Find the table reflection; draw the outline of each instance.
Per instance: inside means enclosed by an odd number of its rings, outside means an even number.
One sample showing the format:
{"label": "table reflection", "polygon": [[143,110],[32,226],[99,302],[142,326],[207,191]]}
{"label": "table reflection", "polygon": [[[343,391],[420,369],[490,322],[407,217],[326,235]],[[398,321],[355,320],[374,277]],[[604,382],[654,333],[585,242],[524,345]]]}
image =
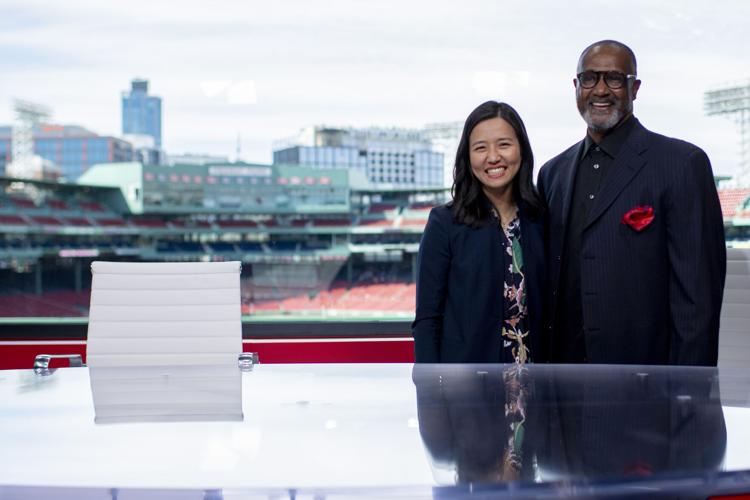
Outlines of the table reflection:
{"label": "table reflection", "polygon": [[242,405],[242,374],[235,362],[219,365],[161,366],[95,367],[89,369],[91,388],[94,405],[96,423],[207,421],[239,421],[243,420]]}
{"label": "table reflection", "polygon": [[541,482],[593,480],[707,472],[721,468],[727,441],[716,369],[688,367],[587,366],[581,369],[534,365],[524,366],[415,365],[412,376],[416,387],[420,435],[430,458],[436,479],[443,484],[496,483],[516,480]]}

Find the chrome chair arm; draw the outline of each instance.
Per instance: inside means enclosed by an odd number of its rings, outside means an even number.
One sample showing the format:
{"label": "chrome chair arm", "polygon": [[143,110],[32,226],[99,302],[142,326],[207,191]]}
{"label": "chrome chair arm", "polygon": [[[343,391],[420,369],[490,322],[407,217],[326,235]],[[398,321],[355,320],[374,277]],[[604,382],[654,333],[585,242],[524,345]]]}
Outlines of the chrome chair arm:
{"label": "chrome chair arm", "polygon": [[259,364],[259,358],[258,353],[254,352],[243,352],[238,355],[238,365],[241,371],[252,371],[255,365]]}
{"label": "chrome chair arm", "polygon": [[48,375],[52,373],[52,370],[48,367],[52,359],[68,359],[70,367],[83,367],[82,356],[79,354],[59,354],[55,355],[45,354],[40,354],[35,357],[34,366],[34,372],[41,375]]}

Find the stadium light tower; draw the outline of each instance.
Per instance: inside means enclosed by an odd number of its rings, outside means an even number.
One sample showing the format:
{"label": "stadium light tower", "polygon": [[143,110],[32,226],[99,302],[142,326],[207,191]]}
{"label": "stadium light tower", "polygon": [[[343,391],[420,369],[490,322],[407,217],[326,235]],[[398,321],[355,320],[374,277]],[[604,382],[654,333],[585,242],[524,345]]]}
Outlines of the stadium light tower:
{"label": "stadium light tower", "polygon": [[13,103],[15,118],[12,128],[11,138],[12,142],[12,163],[7,166],[7,175],[19,178],[33,178],[35,168],[34,155],[33,129],[35,125],[50,117],[52,111],[46,106],[23,100],[15,99]]}
{"label": "stadium light tower", "polygon": [[742,83],[726,85],[704,92],[704,110],[708,116],[720,115],[732,119],[740,126],[740,160],[735,178],[738,187],[750,187],[750,160],[749,156],[750,136],[750,81]]}

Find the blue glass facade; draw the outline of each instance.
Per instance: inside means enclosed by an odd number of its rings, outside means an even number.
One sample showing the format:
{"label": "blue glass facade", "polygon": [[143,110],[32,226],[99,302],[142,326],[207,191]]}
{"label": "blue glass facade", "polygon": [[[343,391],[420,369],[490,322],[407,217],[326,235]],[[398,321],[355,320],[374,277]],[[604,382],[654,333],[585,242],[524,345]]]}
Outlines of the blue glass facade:
{"label": "blue glass facade", "polygon": [[[71,180],[75,180],[91,166],[98,163],[119,162],[128,162],[133,160],[133,148],[130,143],[117,138],[105,136],[99,136],[82,128],[73,126],[55,126],[43,125],[34,132],[34,150],[37,155],[51,161],[61,169],[61,177]],[[10,127],[0,127],[0,175],[5,175],[5,164],[12,162],[11,131]]]}
{"label": "blue glass facade", "polygon": [[124,92],[122,96],[122,134],[133,134],[148,135],[154,138],[154,142],[157,149],[161,148],[162,141],[161,104],[161,98],[148,95],[148,80],[133,80],[130,92]]}
{"label": "blue glass facade", "polygon": [[51,161],[60,167],[62,177],[69,179],[76,179],[92,165],[99,163],[132,161],[132,148],[129,143],[110,137],[96,137],[74,138],[67,137],[65,138],[35,138],[35,151],[38,155]]}
{"label": "blue glass facade", "polygon": [[0,175],[5,175],[5,165],[10,162],[11,156],[11,143],[10,139],[0,138]]}

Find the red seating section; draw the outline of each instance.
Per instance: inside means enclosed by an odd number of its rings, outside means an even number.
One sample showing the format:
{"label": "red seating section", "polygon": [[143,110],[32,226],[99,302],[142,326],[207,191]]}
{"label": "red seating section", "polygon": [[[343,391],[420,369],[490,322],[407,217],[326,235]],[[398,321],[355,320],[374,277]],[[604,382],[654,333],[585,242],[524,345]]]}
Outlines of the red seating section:
{"label": "red seating section", "polygon": [[101,204],[97,202],[81,202],[80,204],[81,208],[82,208],[87,211],[100,212],[104,212],[106,211],[105,207]]}
{"label": "red seating section", "polygon": [[10,197],[9,199],[16,207],[24,209],[35,209],[36,207],[35,203],[31,200],[22,198]]}
{"label": "red seating section", "polygon": [[65,218],[65,220],[69,225],[78,226],[91,226],[91,224],[87,219],[79,217],[67,217],[69,218]]}
{"label": "red seating section", "polygon": [[367,212],[371,214],[378,213],[382,213],[387,211],[391,211],[399,207],[398,205],[391,203],[378,203],[376,204],[372,204],[369,208]]}
{"label": "red seating section", "polygon": [[320,292],[315,295],[301,294],[281,300],[256,302],[244,306],[243,310],[244,314],[261,314],[271,312],[300,312],[304,311],[313,312],[327,310],[394,313],[413,313],[415,309],[416,291],[416,284],[400,283],[383,283],[354,286],[350,289],[336,286],[329,290]]}
{"label": "red seating section", "polygon": [[106,218],[101,219],[95,219],[95,223],[100,226],[113,227],[118,227],[127,226],[124,220],[120,219]]}
{"label": "red seating section", "polygon": [[[388,283],[361,285],[348,289],[337,283],[331,289],[319,292],[315,295],[304,293],[281,300],[271,300],[243,304],[243,314],[255,314],[289,312],[308,312],[333,311],[371,313],[375,312],[390,313],[414,313],[416,285],[405,283]],[[30,293],[4,294],[0,296],[0,317],[87,317],[90,297],[90,289],[81,292],[67,291],[46,292],[41,295]]]}
{"label": "red seating section", "polygon": [[20,216],[16,215],[0,215],[0,224],[17,225],[26,225],[29,223]]}
{"label": "red seating section", "polygon": [[743,202],[750,196],[750,188],[739,188],[737,189],[722,189],[718,191],[723,216],[725,219],[737,216]]}
{"label": "red seating section", "polygon": [[78,317],[87,316],[89,304],[90,290],[80,292],[68,291],[47,292],[41,295],[26,293],[18,293],[10,295],[1,295],[0,300],[0,317]]}
{"label": "red seating section", "polygon": [[393,226],[394,221],[389,219],[382,219],[378,220],[361,220],[358,226],[369,227],[389,227]]}
{"label": "red seating section", "polygon": [[32,216],[31,219],[35,222],[42,225],[51,225],[60,226],[64,224],[58,219],[54,217],[44,216]]}
{"label": "red seating section", "polygon": [[70,210],[70,209],[69,205],[65,202],[61,200],[52,199],[48,199],[46,202],[50,207],[56,210]]}
{"label": "red seating section", "polygon": [[401,227],[407,227],[405,226],[414,227],[423,227],[425,226],[427,222],[427,218],[422,219],[417,219],[413,218],[407,219],[406,218],[401,221]]}
{"label": "red seating section", "polygon": [[165,221],[161,219],[151,218],[136,218],[131,219],[133,224],[139,227],[155,228],[159,228],[168,227]]}
{"label": "red seating section", "polygon": [[258,227],[257,221],[249,220],[221,220],[217,221],[217,225],[222,228],[254,228]]}
{"label": "red seating section", "polygon": [[343,227],[350,226],[352,223],[350,219],[346,218],[347,219],[313,219],[313,227]]}

